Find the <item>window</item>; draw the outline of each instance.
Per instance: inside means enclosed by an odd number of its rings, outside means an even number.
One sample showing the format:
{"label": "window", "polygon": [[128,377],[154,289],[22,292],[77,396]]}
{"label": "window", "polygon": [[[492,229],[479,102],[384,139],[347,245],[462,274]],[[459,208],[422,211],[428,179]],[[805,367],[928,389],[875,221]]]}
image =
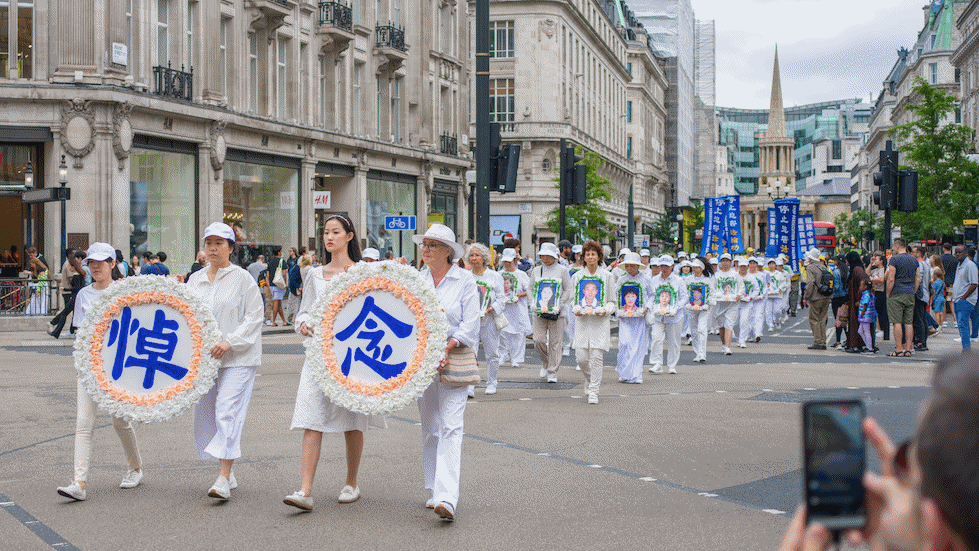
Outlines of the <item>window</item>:
{"label": "window", "polygon": [[400,124],[400,104],[401,100],[400,95],[400,78],[394,78],[392,83],[391,104],[391,121],[392,133],[395,143],[401,143]]}
{"label": "window", "polygon": [[157,66],[166,67],[169,59],[168,24],[168,6],[169,0],[158,0],[157,7]]}
{"label": "window", "polygon": [[932,84],[937,84],[938,80],[938,63],[929,63],[929,82]]}
{"label": "window", "polygon": [[490,57],[497,58],[507,58],[514,57],[514,25],[513,21],[490,21],[489,51]]}
{"label": "window", "polygon": [[256,33],[249,33],[248,37],[249,39],[249,111],[256,114],[258,110],[258,42]]}
{"label": "window", "polygon": [[361,15],[360,13],[362,4],[362,0],[352,0],[351,4],[352,18],[352,23],[355,25],[359,25],[361,22]]}
{"label": "window", "polygon": [[127,68],[131,75],[136,72],[134,68],[134,57],[132,52],[133,40],[133,0],[126,0],[126,35],[127,57]]}
{"label": "window", "polygon": [[626,118],[628,123],[632,123],[633,122],[632,111],[632,101],[627,101],[627,103]]}
{"label": "window", "polygon": [[327,118],[329,111],[329,107],[332,103],[327,96],[327,87],[328,83],[327,78],[328,64],[328,60],[326,56],[320,56],[319,59],[320,74],[319,83],[320,110],[320,124],[323,128],[327,128]]}
{"label": "window", "polygon": [[277,43],[277,51],[276,74],[277,84],[276,88],[277,104],[277,117],[280,121],[286,119],[287,66],[286,62],[287,48],[288,41],[283,38],[278,38]]}
{"label": "window", "polygon": [[955,107],[955,123],[957,124],[961,124],[962,120],[961,112],[961,108],[958,104]]}
{"label": "window", "polygon": [[552,170],[552,162],[549,156],[546,154],[541,164],[541,168],[543,172],[548,172]]}
{"label": "window", "polygon": [[632,62],[628,62],[627,65],[627,71],[630,76],[631,77],[633,73],[632,70]]}
{"label": "window", "polygon": [[[308,44],[304,43],[300,43],[299,61],[300,61],[298,86],[311,90],[313,84],[309,76]],[[306,94],[301,93],[297,95],[298,108],[295,116],[300,123],[305,124],[311,122],[307,120],[307,108],[308,104],[306,100]]]}
{"label": "window", "polygon": [[490,122],[502,122],[501,131],[513,131],[514,127],[513,123],[515,119],[514,79],[490,79]]}
{"label": "window", "polygon": [[400,12],[400,0],[391,0],[392,4],[392,12],[393,10],[392,18],[393,18],[392,22],[394,27],[401,27]]}
{"label": "window", "polygon": [[630,135],[626,138],[626,142],[627,158],[631,159],[632,158],[633,146],[633,139]]}
{"label": "window", "polygon": [[190,71],[194,64],[194,35],[195,13],[197,4],[193,2],[189,2],[187,9],[187,22],[186,31],[187,39],[186,68],[185,70]]}
{"label": "window", "polygon": [[353,91],[352,104],[352,133],[359,136],[361,132],[361,120],[360,112],[362,99],[361,94],[361,78],[363,64],[357,62],[354,66],[352,87]]}
{"label": "window", "polygon": [[227,98],[227,29],[228,23],[226,19],[222,18],[220,24],[220,42],[219,75],[220,91],[223,96]]}
{"label": "window", "polygon": [[832,140],[832,159],[842,159],[842,144],[841,140]]}
{"label": "window", "polygon": [[382,130],[382,81],[380,76],[376,76],[376,81],[376,122],[377,120],[376,128],[378,140],[382,138],[381,134]]}
{"label": "window", "polygon": [[961,81],[961,72],[960,68],[956,67],[954,73],[955,84],[956,83],[960,83]]}

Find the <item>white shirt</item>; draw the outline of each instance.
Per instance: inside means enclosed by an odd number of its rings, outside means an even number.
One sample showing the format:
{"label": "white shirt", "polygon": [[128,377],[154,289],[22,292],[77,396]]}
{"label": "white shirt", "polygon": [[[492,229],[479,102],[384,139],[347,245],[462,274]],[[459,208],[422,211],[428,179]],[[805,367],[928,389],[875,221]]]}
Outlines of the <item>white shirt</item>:
{"label": "white shirt", "polygon": [[[502,331],[506,333],[521,334],[526,335],[531,329],[528,316],[528,306],[527,295],[517,298],[516,302],[506,302],[506,297],[504,297],[505,313],[509,323]],[[503,273],[509,274],[516,278],[516,284],[511,292],[514,297],[523,292],[528,292],[529,282],[529,278],[527,274],[517,269],[511,272],[505,270],[500,274],[503,278]]]}
{"label": "white shirt", "polygon": [[[674,272],[664,279],[662,275],[658,275],[651,281],[652,295],[649,302],[650,308],[654,313],[654,321],[658,323],[671,324],[678,323],[684,320],[681,314],[683,307],[687,302],[687,293],[685,284],[685,280],[681,278]],[[676,308],[676,313],[672,315],[659,315],[660,300],[659,296],[664,287],[668,287],[672,289],[676,302],[673,306]]]}
{"label": "white shirt", "polygon": [[88,285],[79,290],[76,296],[73,311],[72,326],[78,328],[83,323],[89,309],[94,301],[104,290],[95,290],[92,285]]}
{"label": "white shirt", "polygon": [[716,292],[714,288],[714,282],[712,277],[704,275],[698,276],[694,275],[684,279],[684,284],[687,294],[687,300],[684,304],[685,308],[694,312],[694,308],[690,302],[694,286],[704,286],[706,289],[706,297],[702,296],[701,298],[703,302],[697,311],[705,311],[710,309],[716,302]]}
{"label": "white shirt", "polygon": [[[505,298],[503,288],[503,280],[501,275],[497,272],[485,267],[483,274],[477,277],[474,272],[473,274],[477,284],[482,283],[489,294],[488,307],[492,307],[494,316],[502,314],[505,307]],[[484,303],[480,303],[479,306],[481,317],[485,317],[485,310]]]}
{"label": "white shirt", "polygon": [[615,302],[613,297],[616,291],[611,274],[605,268],[598,266],[594,274],[586,267],[578,271],[572,279],[571,288],[567,294],[574,296],[577,304],[578,290],[578,283],[584,278],[599,278],[602,283],[602,291],[604,295],[604,302],[599,302],[597,306],[605,306],[606,314],[601,316],[595,315],[587,315],[575,316],[575,323],[573,341],[572,345],[575,349],[586,348],[608,350],[610,346],[610,319],[616,308]]}
{"label": "white shirt", "polygon": [[[476,286],[475,278],[472,273],[453,264],[447,273],[435,288],[436,294],[447,317],[449,329],[447,339],[455,338],[460,344],[474,349],[478,343],[480,324],[480,313],[479,296]],[[426,268],[421,275],[434,286],[434,281],[430,270]]]}
{"label": "white shirt", "polygon": [[209,299],[222,340],[228,341],[232,347],[220,360],[220,367],[260,366],[262,357],[262,327],[264,319],[264,305],[259,287],[248,271],[232,264],[217,271],[214,282],[210,282],[206,268],[193,273],[187,283],[188,287]]}
{"label": "white shirt", "polygon": [[[731,269],[727,271],[718,270],[714,275],[716,303],[719,304],[725,303],[730,304],[738,301],[738,298],[744,294],[744,283],[742,278],[736,270]],[[724,287],[729,286],[728,296],[725,296]]]}

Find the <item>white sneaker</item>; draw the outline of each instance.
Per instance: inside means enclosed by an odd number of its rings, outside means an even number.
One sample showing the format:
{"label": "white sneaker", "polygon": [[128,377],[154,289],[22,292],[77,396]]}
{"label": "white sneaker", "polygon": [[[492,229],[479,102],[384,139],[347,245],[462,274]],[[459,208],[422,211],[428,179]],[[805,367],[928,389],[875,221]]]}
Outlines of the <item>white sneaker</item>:
{"label": "white sneaker", "polygon": [[512,368],[518,368],[519,366],[520,365],[516,362],[512,362],[511,365]]}
{"label": "white sneaker", "polygon": [[86,490],[82,489],[78,482],[74,481],[71,485],[64,487],[57,487],[57,494],[79,501],[86,500]]}
{"label": "white sneaker", "polygon": [[737,346],[740,348],[747,348],[746,343],[742,342],[739,342]]}
{"label": "white sneaker", "polygon": [[338,498],[338,503],[352,503],[356,501],[360,498],[361,494],[359,487],[354,488],[349,485],[343,486],[343,488]]}
{"label": "white sneaker", "polygon": [[725,347],[722,348],[722,351],[724,355],[732,355],[730,348],[725,346]]}
{"label": "white sneaker", "polygon": [[436,505],[435,500],[431,498],[426,501],[426,503],[425,507],[428,509],[434,509]]}
{"label": "white sneaker", "polygon": [[595,405],[599,403],[598,397],[597,394],[589,394],[588,397],[587,403],[593,405]]}
{"label": "white sneaker", "polygon": [[540,378],[542,378],[542,379],[547,377],[547,372],[546,368],[541,368],[540,373]]}
{"label": "white sneaker", "polygon": [[566,357],[570,356],[570,348],[563,348],[562,354],[565,358]]}
{"label": "white sneaker", "polygon": [[454,520],[454,507],[446,502],[441,502],[435,506],[434,512],[442,519],[450,522]]}
{"label": "white sneaker", "polygon": [[959,337],[957,337],[952,340],[955,342],[960,342],[963,340]]}
{"label": "white sneaker", "polygon": [[207,495],[211,497],[226,500],[230,498],[230,484],[229,479],[223,476],[219,476],[215,483],[209,490]]}
{"label": "white sneaker", "polygon": [[273,325],[271,321],[269,320],[265,320],[264,325],[267,326],[271,326]]}
{"label": "white sneaker", "polygon": [[233,471],[232,471],[229,478],[229,486],[231,490],[237,489],[238,485],[238,484],[234,475]]}
{"label": "white sneaker", "polygon": [[298,508],[304,510],[309,511],[313,509],[313,498],[305,495],[302,491],[296,491],[283,499],[284,503]]}
{"label": "white sneaker", "polygon": [[651,373],[657,374],[661,374],[662,373],[662,369],[660,368],[652,367],[647,370]]}
{"label": "white sneaker", "polygon": [[134,488],[138,486],[141,482],[143,475],[141,471],[129,470],[125,476],[122,480],[120,484],[120,488]]}
{"label": "white sneaker", "polygon": [[484,393],[486,395],[492,395],[496,394],[497,390],[495,385],[493,386],[487,386]]}
{"label": "white sneaker", "polygon": [[677,370],[674,368],[670,368],[668,372],[670,374],[677,374]]}
{"label": "white sneaker", "polygon": [[[948,327],[948,323],[947,321],[942,323],[942,327]],[[880,333],[879,330],[878,333]]]}
{"label": "white sneaker", "polygon": [[547,379],[547,383],[557,383],[558,381],[557,377],[548,377]]}
{"label": "white sneaker", "polygon": [[581,371],[581,367],[576,365],[575,370],[577,371]]}

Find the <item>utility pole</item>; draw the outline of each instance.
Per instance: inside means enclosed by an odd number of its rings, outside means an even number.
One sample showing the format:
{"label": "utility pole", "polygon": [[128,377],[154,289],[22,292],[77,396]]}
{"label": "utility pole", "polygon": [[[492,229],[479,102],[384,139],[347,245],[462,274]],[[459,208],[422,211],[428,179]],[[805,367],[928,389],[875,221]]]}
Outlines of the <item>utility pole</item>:
{"label": "utility pole", "polygon": [[489,247],[490,241],[489,207],[491,175],[489,101],[489,0],[476,0],[476,22],[475,26],[476,36],[476,86],[475,90],[476,116],[476,241]]}
{"label": "utility pole", "polygon": [[631,251],[634,246],[635,226],[634,204],[633,197],[634,185],[630,185],[630,190],[628,202],[628,218],[627,233],[628,233],[627,240]]}
{"label": "utility pole", "polygon": [[566,239],[566,213],[567,195],[566,174],[567,168],[566,164],[567,160],[566,149],[566,139],[561,137],[560,141],[559,152],[560,165],[559,192],[559,241]]}

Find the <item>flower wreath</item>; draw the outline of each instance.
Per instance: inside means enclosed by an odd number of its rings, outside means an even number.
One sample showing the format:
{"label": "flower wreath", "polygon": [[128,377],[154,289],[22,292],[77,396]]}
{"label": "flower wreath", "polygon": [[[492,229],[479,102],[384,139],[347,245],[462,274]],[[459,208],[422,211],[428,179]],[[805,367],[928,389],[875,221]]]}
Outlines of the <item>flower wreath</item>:
{"label": "flower wreath", "polygon": [[[367,414],[384,414],[403,408],[419,397],[430,384],[444,355],[448,326],[447,319],[432,285],[417,270],[391,261],[356,264],[344,273],[336,275],[329,280],[325,292],[318,296],[311,312],[309,325],[314,328],[314,336],[307,341],[306,356],[311,365],[314,378],[331,401],[351,411]],[[345,375],[341,363],[344,359],[338,358],[334,350],[335,324],[337,317],[348,303],[363,295],[378,292],[387,293],[402,301],[414,315],[413,332],[416,336],[416,345],[406,366],[398,375],[376,383]]]}
{"label": "flower wreath", "polygon": [[[74,345],[74,364],[82,384],[100,407],[111,415],[133,422],[163,421],[175,417],[197,402],[213,385],[217,377],[219,362],[208,352],[222,339],[208,300],[173,280],[153,275],[124,278],[114,282],[95,299],[77,333]],[[187,374],[168,386],[151,393],[134,392],[118,386],[104,367],[103,349],[106,338],[111,341],[115,331],[121,329],[121,324],[112,323],[125,309],[148,304],[164,306],[180,313],[186,321],[193,343]]]}

